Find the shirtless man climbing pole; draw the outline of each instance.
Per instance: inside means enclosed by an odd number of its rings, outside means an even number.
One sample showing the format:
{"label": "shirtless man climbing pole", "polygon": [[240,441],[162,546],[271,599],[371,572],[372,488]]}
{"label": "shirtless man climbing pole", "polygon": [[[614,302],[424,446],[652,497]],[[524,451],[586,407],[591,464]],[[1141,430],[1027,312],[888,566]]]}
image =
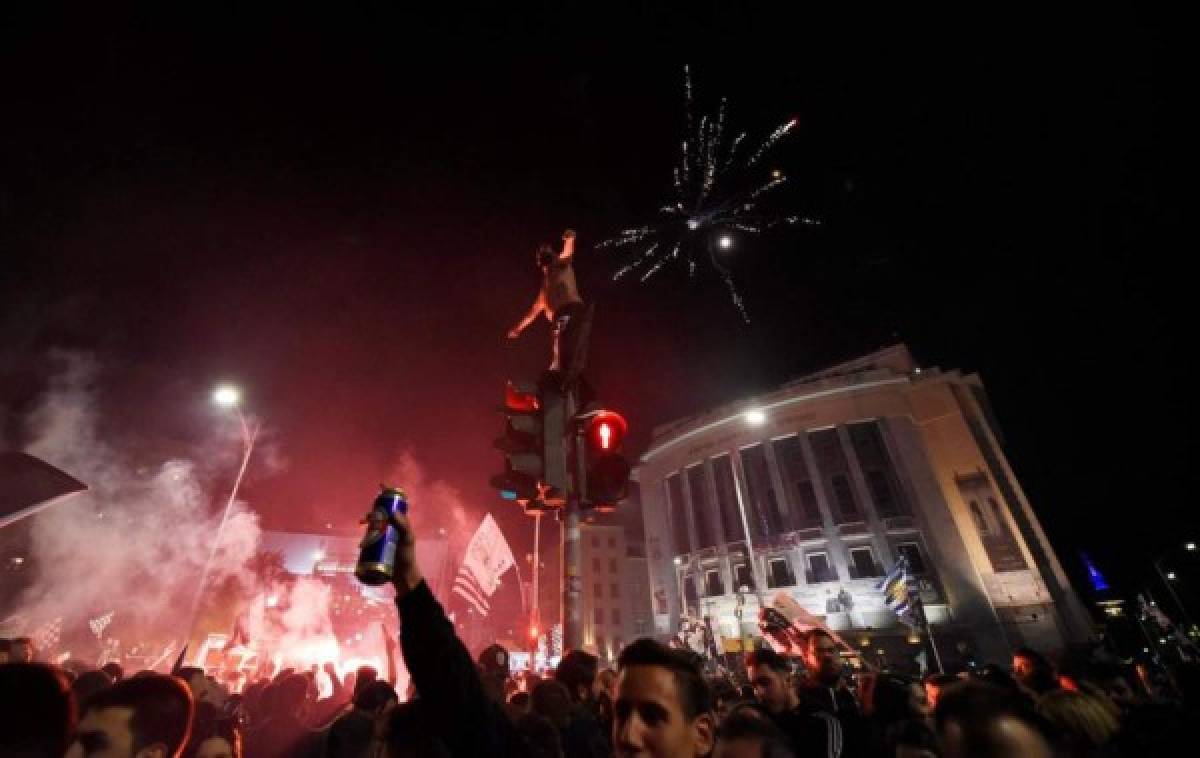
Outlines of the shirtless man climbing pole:
{"label": "shirtless man climbing pole", "polygon": [[585,309],[579,294],[573,267],[573,258],[575,247],[575,231],[568,229],[562,235],[562,250],[556,254],[551,245],[543,244],[536,251],[536,262],[542,271],[542,283],[538,294],[528,312],[516,326],[508,332],[508,338],[515,339],[542,313],[553,325],[553,348],[550,371],[567,371],[571,368],[579,328]]}

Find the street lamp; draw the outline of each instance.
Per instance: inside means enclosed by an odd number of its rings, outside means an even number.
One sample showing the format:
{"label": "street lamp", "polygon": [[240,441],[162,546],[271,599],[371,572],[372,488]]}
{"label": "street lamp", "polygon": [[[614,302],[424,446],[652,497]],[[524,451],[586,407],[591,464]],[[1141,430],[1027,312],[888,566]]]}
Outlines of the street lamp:
{"label": "street lamp", "polygon": [[236,413],[240,426],[242,446],[242,459],[223,512],[222,517],[203,568],[199,582],[192,602],[187,631],[187,639],[190,639],[196,619],[199,603],[228,519],[246,470],[260,427],[257,422],[249,422],[241,409],[241,391],[234,385],[223,383],[215,388],[211,396],[214,404],[220,408],[227,410],[232,410]]}
{"label": "street lamp", "polygon": [[[1194,624],[1187,609],[1184,605],[1175,588],[1178,578],[1176,571],[1168,571],[1164,569],[1163,564],[1164,555],[1159,555],[1153,559],[1152,563],[1161,580],[1167,589],[1184,620],[1189,630],[1193,628]],[[1193,540],[1183,544],[1184,549],[1193,553],[1196,549],[1196,544]]]}

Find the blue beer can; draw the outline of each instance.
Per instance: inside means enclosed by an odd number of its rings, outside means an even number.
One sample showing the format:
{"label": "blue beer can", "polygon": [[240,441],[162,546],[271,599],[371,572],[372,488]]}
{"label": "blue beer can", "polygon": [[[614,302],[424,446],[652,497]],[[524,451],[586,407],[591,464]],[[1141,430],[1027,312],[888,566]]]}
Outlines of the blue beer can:
{"label": "blue beer can", "polygon": [[372,586],[384,585],[392,581],[395,573],[396,552],[400,536],[396,528],[391,522],[394,515],[406,515],[408,511],[407,496],[402,489],[384,486],[375,500],[371,511],[365,519],[366,531],[360,545],[360,552],[354,575],[364,584]]}

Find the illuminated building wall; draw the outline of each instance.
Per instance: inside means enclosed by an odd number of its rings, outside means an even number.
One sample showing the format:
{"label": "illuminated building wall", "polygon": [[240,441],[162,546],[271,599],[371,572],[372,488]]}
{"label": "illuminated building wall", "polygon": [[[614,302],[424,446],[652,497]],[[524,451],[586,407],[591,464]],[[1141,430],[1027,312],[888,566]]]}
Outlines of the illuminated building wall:
{"label": "illuminated building wall", "polygon": [[621,647],[636,638],[635,628],[636,620],[632,610],[635,596],[640,590],[645,603],[644,591],[641,584],[632,580],[631,567],[643,568],[636,560],[630,561],[623,527],[611,525],[583,524],[581,528],[581,572],[583,583],[583,621],[584,649],[597,655],[605,662],[615,661]]}
{"label": "illuminated building wall", "polygon": [[[681,614],[711,617],[714,629],[724,638],[755,635],[759,596],[766,602],[783,591],[874,652],[875,639],[890,638],[889,656],[901,651],[905,633],[874,587],[901,554],[909,557],[929,617],[944,636],[939,647],[964,658],[968,650],[981,660],[1002,660],[1019,644],[1050,652],[1089,635],[1090,623],[1007,460],[979,376],[917,366],[905,346],[897,345],[790,383],[779,390],[660,427],[636,471],[641,496],[654,622],[659,635],[677,631]],[[743,610],[740,629],[734,611]]]}

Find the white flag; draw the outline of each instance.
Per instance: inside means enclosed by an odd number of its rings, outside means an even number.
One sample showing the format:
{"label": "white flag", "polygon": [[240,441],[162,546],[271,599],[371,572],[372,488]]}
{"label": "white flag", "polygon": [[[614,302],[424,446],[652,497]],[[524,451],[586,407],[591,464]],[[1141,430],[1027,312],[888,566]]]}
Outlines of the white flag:
{"label": "white flag", "polygon": [[514,556],[501,531],[491,515],[487,513],[468,546],[454,583],[453,592],[466,600],[482,616],[486,616],[490,609],[488,600],[494,593],[499,583],[500,576],[515,565]]}

